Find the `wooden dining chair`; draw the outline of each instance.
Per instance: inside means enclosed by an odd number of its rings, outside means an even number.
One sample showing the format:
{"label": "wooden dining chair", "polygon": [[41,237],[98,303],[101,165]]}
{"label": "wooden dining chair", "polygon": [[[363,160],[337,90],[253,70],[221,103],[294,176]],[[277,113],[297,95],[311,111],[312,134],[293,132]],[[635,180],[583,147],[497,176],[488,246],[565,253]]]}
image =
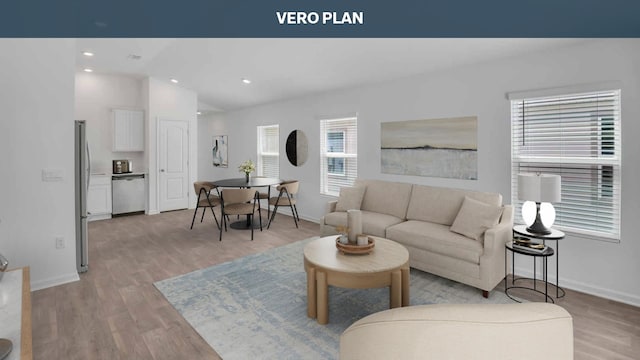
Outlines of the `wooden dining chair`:
{"label": "wooden dining chair", "polygon": [[250,216],[250,220],[252,224],[251,229],[251,239],[253,242],[254,234],[254,229],[253,224],[255,211],[258,210],[260,225],[260,231],[262,231],[262,219],[260,209],[260,203],[258,199],[257,191],[253,189],[223,189],[221,192],[221,198],[222,226],[220,230],[219,240],[222,241],[222,232],[227,230],[228,215],[245,215]]}
{"label": "wooden dining chair", "polygon": [[203,208],[201,219],[202,223],[207,208],[210,208],[217,226],[220,230],[220,223],[219,223],[213,208],[220,205],[220,200],[219,195],[214,194],[210,193],[215,189],[217,193],[218,191],[217,187],[210,182],[204,181],[194,182],[194,190],[198,197],[197,200],[197,204],[194,212],[190,229],[192,229],[194,224],[195,219],[199,208]]}
{"label": "wooden dining chair", "polygon": [[297,229],[298,225],[299,218],[297,210],[296,203],[297,202],[295,197],[298,191],[299,187],[299,181],[295,180],[289,180],[291,181],[286,181],[277,186],[276,188],[279,192],[278,197],[273,197],[269,199],[269,204],[274,206],[267,228],[269,229],[271,223],[275,217],[278,207],[284,206],[291,207],[292,215]]}

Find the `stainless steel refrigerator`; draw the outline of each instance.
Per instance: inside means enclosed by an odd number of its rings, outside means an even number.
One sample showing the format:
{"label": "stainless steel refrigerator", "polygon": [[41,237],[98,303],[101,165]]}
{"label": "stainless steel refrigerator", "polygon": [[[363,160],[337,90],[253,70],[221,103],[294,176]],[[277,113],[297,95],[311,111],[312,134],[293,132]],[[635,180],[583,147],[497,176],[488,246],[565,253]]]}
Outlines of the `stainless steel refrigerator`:
{"label": "stainless steel refrigerator", "polygon": [[87,220],[87,197],[90,178],[90,157],[89,146],[86,137],[86,122],[83,120],[75,120],[75,186],[76,242],[77,264],[77,272],[82,273],[88,271],[88,243]]}

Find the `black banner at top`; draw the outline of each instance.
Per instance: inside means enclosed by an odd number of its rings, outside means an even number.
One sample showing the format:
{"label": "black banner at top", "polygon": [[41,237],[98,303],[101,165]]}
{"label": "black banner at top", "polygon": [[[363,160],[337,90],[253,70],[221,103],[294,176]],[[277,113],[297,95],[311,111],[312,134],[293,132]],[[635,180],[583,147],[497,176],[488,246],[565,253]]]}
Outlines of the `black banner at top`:
{"label": "black banner at top", "polygon": [[640,1],[629,0],[387,0],[175,0],[3,0],[0,4],[0,37],[7,37],[640,37]]}

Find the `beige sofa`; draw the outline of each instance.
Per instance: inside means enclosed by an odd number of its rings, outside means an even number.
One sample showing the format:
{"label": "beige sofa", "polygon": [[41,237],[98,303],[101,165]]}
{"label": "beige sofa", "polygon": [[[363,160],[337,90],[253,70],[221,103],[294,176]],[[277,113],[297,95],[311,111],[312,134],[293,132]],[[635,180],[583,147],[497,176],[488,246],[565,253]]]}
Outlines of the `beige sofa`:
{"label": "beige sofa", "polygon": [[[485,297],[504,277],[505,262],[504,245],[512,237],[513,213],[512,205],[502,205],[502,198],[501,194],[374,180],[366,180],[358,179],[353,189],[365,189],[358,207],[361,211],[363,233],[388,238],[404,245],[409,250],[411,267],[447,278],[481,289]],[[472,209],[466,203],[485,204],[492,212],[495,208],[500,211],[494,224],[481,233],[466,235],[451,231],[455,222],[458,228],[461,208]],[[320,222],[321,234],[325,236],[337,233],[336,226],[347,225],[347,214],[337,201],[330,201],[327,206],[327,210]],[[482,218],[488,211],[477,211],[472,217]],[[357,208],[351,200],[351,208]]]}
{"label": "beige sofa", "polygon": [[370,315],[356,322],[344,331],[340,339],[340,360],[360,359],[365,360],[388,359],[517,359],[521,360],[534,359],[573,360],[573,325],[571,316],[567,311],[556,305],[545,303],[528,303],[524,304],[466,304],[426,305],[392,309]]}

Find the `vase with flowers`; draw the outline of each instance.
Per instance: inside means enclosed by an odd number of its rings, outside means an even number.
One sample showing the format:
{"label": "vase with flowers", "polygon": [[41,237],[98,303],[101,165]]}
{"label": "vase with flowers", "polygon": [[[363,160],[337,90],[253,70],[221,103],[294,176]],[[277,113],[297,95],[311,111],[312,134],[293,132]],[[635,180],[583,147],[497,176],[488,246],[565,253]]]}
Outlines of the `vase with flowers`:
{"label": "vase with flowers", "polygon": [[248,183],[250,178],[250,174],[254,171],[255,171],[255,165],[251,159],[249,159],[242,163],[238,168],[240,172],[244,172],[246,182]]}

